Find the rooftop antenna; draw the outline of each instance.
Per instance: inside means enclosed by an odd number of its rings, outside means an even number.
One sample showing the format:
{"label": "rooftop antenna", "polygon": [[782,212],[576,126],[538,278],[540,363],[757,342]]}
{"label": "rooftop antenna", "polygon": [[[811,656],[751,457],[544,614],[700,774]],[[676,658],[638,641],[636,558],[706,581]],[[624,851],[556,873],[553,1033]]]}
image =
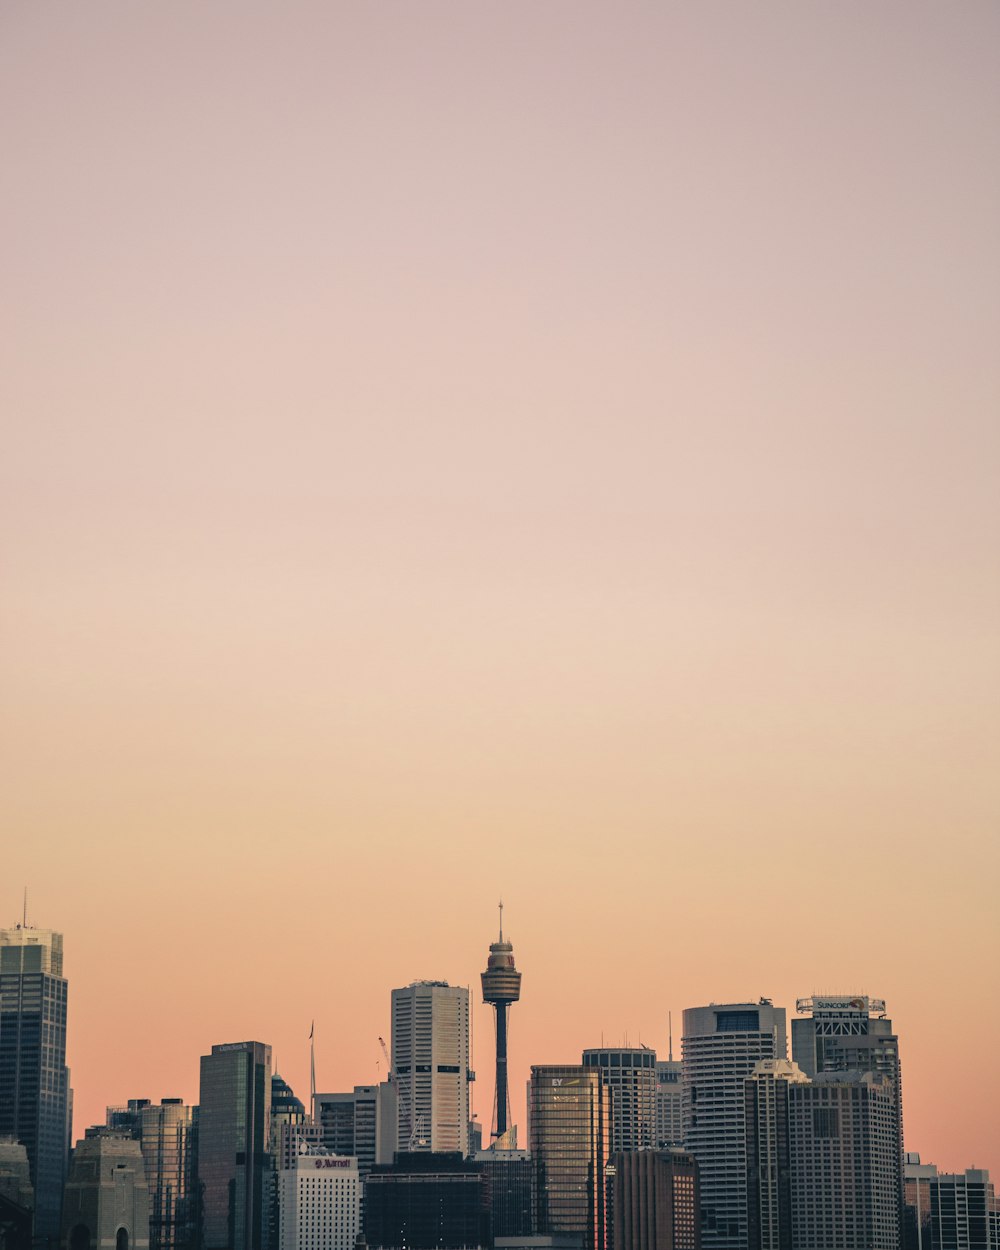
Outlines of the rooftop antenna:
{"label": "rooftop antenna", "polygon": [[28,889],[25,884],[24,891],[23,914],[23,928],[27,928],[27,907]]}
{"label": "rooftop antenna", "polygon": [[668,1011],[668,1028],[669,1046],[668,1057],[669,1061],[673,1062],[672,1035],[672,1013]]}
{"label": "rooftop antenna", "polygon": [[499,902],[499,941],[503,943],[502,920],[503,906],[502,897]]}
{"label": "rooftop antenna", "polygon": [[311,1118],[315,1123],[316,1085],[315,1064],[314,1031],[314,1020],[312,1020],[309,1038],[310,1042],[310,1104]]}

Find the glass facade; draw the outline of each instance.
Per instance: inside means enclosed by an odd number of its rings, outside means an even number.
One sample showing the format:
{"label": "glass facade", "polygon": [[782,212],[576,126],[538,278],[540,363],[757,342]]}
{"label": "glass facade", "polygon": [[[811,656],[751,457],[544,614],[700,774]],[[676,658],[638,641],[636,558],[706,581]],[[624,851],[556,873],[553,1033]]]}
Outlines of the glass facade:
{"label": "glass facade", "polygon": [[585,1250],[604,1250],[607,1244],[605,1175],[608,1162],[611,1112],[610,1094],[599,1067],[588,1068],[581,1065],[532,1067],[529,1088],[529,1141],[536,1174],[536,1232],[544,1236],[566,1233],[582,1235]]}
{"label": "glass facade", "polygon": [[202,1188],[202,1238],[204,1250],[266,1250],[270,1225],[270,1162],[271,1048],[257,1041],[214,1046],[210,1055],[201,1058],[200,1109],[198,1140],[198,1175]]}
{"label": "glass facade", "polygon": [[195,1166],[195,1110],[178,1099],[164,1099],[159,1106],[149,1105],[142,1109],[139,1138],[145,1165],[150,1198],[150,1250],[190,1250],[196,1243],[196,1207],[193,1182]]}
{"label": "glass facade", "polygon": [[63,976],[63,947],[62,934],[18,926],[0,931],[0,1136],[9,1136],[26,1147],[35,1195],[35,1237],[44,1240],[58,1238],[63,1190],[66,1177],[69,1135],[69,1072],[65,1062],[68,983]]}

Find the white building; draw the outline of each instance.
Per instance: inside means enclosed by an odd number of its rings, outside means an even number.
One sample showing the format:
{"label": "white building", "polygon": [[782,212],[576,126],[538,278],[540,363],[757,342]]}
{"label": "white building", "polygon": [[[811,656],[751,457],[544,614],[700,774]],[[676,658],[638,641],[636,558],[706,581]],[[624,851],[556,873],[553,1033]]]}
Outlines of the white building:
{"label": "white building", "polygon": [[695,1156],[699,1166],[703,1249],[708,1250],[747,1250],[748,1224],[744,1082],[759,1061],[787,1058],[786,1015],[784,1009],[774,1007],[771,1000],[762,998],[757,1002],[715,1005],[684,1010],[682,1049],[683,1103],[685,1147]]}
{"label": "white building", "polygon": [[392,1069],[398,1097],[397,1151],[456,1151],[468,1155],[469,1119],[469,993],[465,987],[453,987],[442,981],[418,981],[392,992]]}
{"label": "white building", "polygon": [[353,1250],[360,1227],[361,1187],[356,1158],[336,1155],[317,1147],[307,1149],[296,1157],[293,1165],[278,1174],[279,1196],[279,1250]]}

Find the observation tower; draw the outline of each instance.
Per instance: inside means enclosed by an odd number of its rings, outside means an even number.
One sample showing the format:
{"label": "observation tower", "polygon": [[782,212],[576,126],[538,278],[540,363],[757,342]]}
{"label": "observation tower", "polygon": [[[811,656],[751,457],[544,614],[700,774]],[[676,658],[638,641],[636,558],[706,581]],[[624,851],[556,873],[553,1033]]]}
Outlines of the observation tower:
{"label": "observation tower", "polygon": [[507,1071],[508,1010],[511,1004],[519,1000],[521,973],[516,970],[512,944],[504,939],[502,928],[503,901],[499,903],[500,915],[499,940],[491,944],[487,970],[481,974],[483,1001],[495,1008],[496,1059],[496,1081],[492,1141],[498,1144],[508,1131],[510,1112]]}

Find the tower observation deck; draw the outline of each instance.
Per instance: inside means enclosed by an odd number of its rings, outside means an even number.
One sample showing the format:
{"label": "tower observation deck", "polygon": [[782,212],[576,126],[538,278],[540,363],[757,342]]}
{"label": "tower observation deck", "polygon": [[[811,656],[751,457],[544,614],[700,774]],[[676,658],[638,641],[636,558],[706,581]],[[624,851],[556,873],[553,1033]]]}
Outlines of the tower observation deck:
{"label": "tower observation deck", "polygon": [[510,1005],[520,999],[521,972],[516,971],[512,944],[504,939],[502,927],[503,902],[500,902],[500,925],[498,941],[491,943],[487,969],[481,974],[483,1001],[495,1008],[496,1062],[496,1082],[492,1137],[493,1141],[500,1141],[508,1131],[510,1115],[507,1069],[508,1014]]}

